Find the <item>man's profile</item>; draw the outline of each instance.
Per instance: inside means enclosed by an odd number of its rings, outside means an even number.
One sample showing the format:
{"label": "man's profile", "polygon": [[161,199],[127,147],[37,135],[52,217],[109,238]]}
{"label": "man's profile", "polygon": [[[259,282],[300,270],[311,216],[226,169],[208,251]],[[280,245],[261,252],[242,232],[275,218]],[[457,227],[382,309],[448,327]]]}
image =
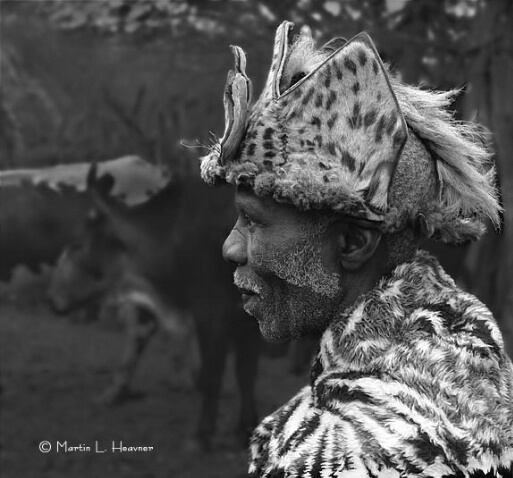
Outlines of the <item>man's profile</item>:
{"label": "man's profile", "polygon": [[320,348],[312,366],[310,383],[256,428],[250,444],[250,477],[513,477],[513,365],[504,350],[502,336],[490,311],[473,296],[461,291],[433,257],[418,248],[421,237],[455,244],[477,239],[484,233],[484,221],[498,224],[500,211],[489,152],[472,126],[454,121],[447,110],[453,93],[430,92],[402,84],[391,76],[383,64],[371,39],[364,33],[346,42],[338,38],[317,50],[307,28],[289,43],[290,22],[278,27],[269,78],[258,101],[251,106],[251,84],[245,72],[245,52],[234,46],[235,68],[229,75],[225,91],[226,132],[201,163],[202,178],[209,183],[224,182],[234,185],[238,218],[222,249],[226,259],[236,265],[235,284],[242,293],[245,310],[258,321],[263,336],[269,340],[284,340],[311,334],[321,335]]}

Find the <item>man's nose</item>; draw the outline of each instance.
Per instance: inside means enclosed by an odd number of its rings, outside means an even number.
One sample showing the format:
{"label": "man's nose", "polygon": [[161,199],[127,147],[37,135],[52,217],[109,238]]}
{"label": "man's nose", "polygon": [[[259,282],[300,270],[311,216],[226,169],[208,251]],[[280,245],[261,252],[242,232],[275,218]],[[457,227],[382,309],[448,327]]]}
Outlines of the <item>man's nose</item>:
{"label": "man's nose", "polygon": [[224,242],[223,246],[222,251],[223,256],[226,261],[238,265],[245,264],[247,259],[246,250],[246,240],[236,227],[234,227]]}

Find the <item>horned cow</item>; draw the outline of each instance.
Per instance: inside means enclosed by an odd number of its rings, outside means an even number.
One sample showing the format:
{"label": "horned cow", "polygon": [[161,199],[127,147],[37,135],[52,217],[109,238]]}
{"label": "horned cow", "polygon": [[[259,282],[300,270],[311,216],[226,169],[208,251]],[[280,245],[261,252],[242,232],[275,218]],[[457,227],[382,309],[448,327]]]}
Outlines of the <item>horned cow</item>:
{"label": "horned cow", "polygon": [[[90,196],[86,189],[86,179],[90,163],[76,163],[33,169],[21,169],[1,171],[0,176],[0,263],[0,280],[9,281],[15,266],[24,265],[37,272],[42,264],[52,265],[71,238],[72,232],[84,218],[91,205]],[[136,204],[144,201],[163,187],[169,180],[167,171],[151,164],[136,156],[126,156],[98,164],[98,179],[111,185],[110,193],[128,204]]]}

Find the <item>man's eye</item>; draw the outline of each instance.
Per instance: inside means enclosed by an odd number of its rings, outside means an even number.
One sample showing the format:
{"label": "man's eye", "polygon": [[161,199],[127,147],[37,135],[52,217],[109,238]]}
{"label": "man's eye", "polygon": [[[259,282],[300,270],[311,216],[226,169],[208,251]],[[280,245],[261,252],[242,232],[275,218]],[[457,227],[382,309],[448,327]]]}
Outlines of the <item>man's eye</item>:
{"label": "man's eye", "polygon": [[250,231],[256,226],[256,222],[246,214],[243,214],[242,216],[243,222],[247,227]]}

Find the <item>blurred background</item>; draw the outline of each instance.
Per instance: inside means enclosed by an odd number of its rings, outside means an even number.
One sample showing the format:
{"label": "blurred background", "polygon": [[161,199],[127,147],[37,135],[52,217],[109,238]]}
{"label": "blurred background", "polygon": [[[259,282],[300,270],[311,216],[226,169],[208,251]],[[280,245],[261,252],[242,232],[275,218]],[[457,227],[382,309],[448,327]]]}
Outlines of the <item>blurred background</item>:
{"label": "blurred background", "polygon": [[[453,109],[457,118],[479,122],[489,130],[505,209],[501,232],[491,230],[479,243],[453,248],[432,246],[455,279],[489,306],[503,331],[508,351],[513,356],[513,104],[510,93],[513,82],[513,5],[512,0],[254,0],[225,1],[191,0],[92,0],[88,1],[6,0],[0,1],[0,169],[41,168],[54,165],[106,160],[133,154],[183,177],[197,174],[198,160],[214,134],[221,135],[224,127],[222,91],[233,60],[228,45],[240,45],[248,54],[248,73],[258,94],[269,66],[275,29],[283,19],[310,26],[319,45],[338,35],[348,39],[364,30],[372,36],[383,58],[404,81],[438,89],[462,89]],[[122,336],[97,324],[74,323],[53,316],[42,300],[49,269],[21,270],[0,285],[0,331],[2,387],[0,472],[7,477],[85,477],[89,476],[186,477],[245,476],[245,451],[222,441],[213,452],[181,453],[183,440],[191,432],[198,406],[195,394],[168,388],[165,380],[171,369],[165,362],[165,340],[154,342],[136,375],[137,387],[145,391],[145,398],[113,409],[96,408],[89,402],[122,350]],[[268,352],[261,360],[256,397],[261,415],[274,409],[308,380],[306,368],[290,374],[293,351]],[[44,439],[72,440],[74,444],[114,439],[158,448],[152,455],[40,454],[37,444]],[[237,395],[229,366],[221,398],[219,435],[230,435]],[[10,207],[0,203],[0,215]]]}

